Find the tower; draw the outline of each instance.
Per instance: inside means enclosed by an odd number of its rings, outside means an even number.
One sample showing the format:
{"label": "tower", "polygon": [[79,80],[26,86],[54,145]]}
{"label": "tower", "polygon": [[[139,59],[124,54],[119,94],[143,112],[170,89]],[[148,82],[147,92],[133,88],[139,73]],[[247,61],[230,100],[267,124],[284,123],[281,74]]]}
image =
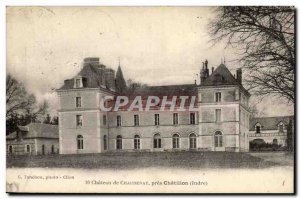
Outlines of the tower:
{"label": "tower", "polygon": [[116,75],[116,81],[115,79],[116,83],[115,82],[116,86],[116,91],[120,93],[124,92],[124,90],[125,92],[127,88],[125,79],[124,78],[122,70],[120,65],[120,61],[119,64],[118,69]]}

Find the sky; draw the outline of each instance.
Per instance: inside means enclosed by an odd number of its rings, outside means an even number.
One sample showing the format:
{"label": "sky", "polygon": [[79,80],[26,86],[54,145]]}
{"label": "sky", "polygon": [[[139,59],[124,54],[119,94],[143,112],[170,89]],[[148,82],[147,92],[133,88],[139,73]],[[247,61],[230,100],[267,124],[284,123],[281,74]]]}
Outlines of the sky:
{"label": "sky", "polygon": [[[34,94],[39,102],[49,100],[52,115],[56,115],[58,104],[55,89],[60,87],[65,79],[73,78],[82,68],[82,62],[85,57],[99,57],[103,64],[116,70],[120,58],[121,66],[125,78],[151,85],[191,84],[196,80],[199,84],[199,73],[203,61],[208,60],[209,67],[216,67],[220,64],[222,59],[226,58],[226,65],[234,75],[236,69],[240,67],[238,62],[231,61],[239,57],[234,49],[225,48],[225,43],[221,42],[215,45],[210,42],[211,38],[208,33],[208,24],[215,15],[213,7],[98,7],[7,7],[7,72],[23,83],[28,91]],[[285,100],[272,97],[267,97],[257,104],[260,114],[266,116],[280,116],[293,114],[294,106],[286,104]],[[258,101],[254,97],[251,101]]]}

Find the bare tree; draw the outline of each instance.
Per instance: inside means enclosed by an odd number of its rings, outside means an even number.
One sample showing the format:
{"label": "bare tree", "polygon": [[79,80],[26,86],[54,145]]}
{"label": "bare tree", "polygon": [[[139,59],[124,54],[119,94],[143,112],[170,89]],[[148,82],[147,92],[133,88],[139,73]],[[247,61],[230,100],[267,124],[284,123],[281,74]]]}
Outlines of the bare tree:
{"label": "bare tree", "polygon": [[27,92],[22,83],[19,82],[10,75],[8,74],[6,78],[6,129],[7,133],[10,133],[17,129],[17,125],[26,125],[31,122],[41,122],[37,117],[45,115],[48,111],[49,106],[47,101],[44,101],[40,104],[38,104],[34,95]]}
{"label": "bare tree", "polygon": [[259,109],[257,108],[257,104],[259,103],[250,103],[249,107],[248,108],[250,109],[248,109],[250,113],[250,118],[260,117],[264,117],[265,115],[265,108]]}
{"label": "bare tree", "polygon": [[10,75],[8,74],[6,78],[6,118],[10,118],[13,115],[17,113],[23,113],[27,112],[32,109],[32,108],[36,102],[34,95],[30,94],[25,90],[24,86]]}
{"label": "bare tree", "polygon": [[44,119],[43,123],[47,124],[51,124],[51,118],[50,114],[47,114],[45,118]]}
{"label": "bare tree", "polygon": [[227,46],[238,48],[241,52],[239,61],[246,72],[246,76],[245,81],[251,93],[257,95],[274,95],[285,98],[290,102],[294,103],[295,93],[294,75],[295,69],[295,9],[292,7],[220,7],[215,10],[217,14],[216,18],[210,24],[209,30],[215,43],[223,40],[227,41]]}
{"label": "bare tree", "polygon": [[53,116],[52,119],[51,124],[56,125],[58,125],[59,121],[59,120],[58,116]]}
{"label": "bare tree", "polygon": [[129,93],[133,93],[136,89],[140,88],[144,88],[148,86],[149,85],[138,82],[133,81],[135,80],[129,79],[127,81],[127,92]]}

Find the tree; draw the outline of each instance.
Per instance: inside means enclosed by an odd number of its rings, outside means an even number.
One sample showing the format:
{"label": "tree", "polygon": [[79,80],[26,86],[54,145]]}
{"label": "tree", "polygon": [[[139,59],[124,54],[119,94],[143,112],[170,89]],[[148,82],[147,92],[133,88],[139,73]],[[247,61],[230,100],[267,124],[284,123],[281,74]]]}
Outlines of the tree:
{"label": "tree", "polygon": [[58,116],[53,116],[52,119],[51,124],[56,125],[58,125],[59,120]]}
{"label": "tree", "polygon": [[34,105],[36,102],[34,95],[30,94],[25,90],[24,86],[15,79],[12,76],[8,74],[6,77],[6,118],[10,118],[11,117],[17,113],[23,113],[30,110]]}
{"label": "tree", "polygon": [[255,95],[274,95],[285,98],[290,102],[294,103],[295,93],[294,75],[295,69],[295,27],[294,23],[295,19],[295,9],[292,7],[220,7],[215,10],[217,15],[212,21],[209,26],[209,31],[215,43],[223,40],[227,41],[227,46],[238,48],[241,53],[241,58],[238,60],[246,71],[247,75],[245,81],[251,93]]}
{"label": "tree", "polygon": [[149,85],[138,82],[133,81],[135,80],[129,79],[127,81],[127,91],[129,94],[132,93],[139,88],[144,88],[148,86]]}
{"label": "tree", "polygon": [[39,117],[44,115],[47,113],[49,106],[47,102],[48,101],[44,101],[40,104],[38,104],[34,95],[27,92],[23,84],[19,82],[10,75],[8,74],[6,78],[6,133],[8,134],[16,130],[18,125],[26,125],[32,122],[41,122],[41,119]]}
{"label": "tree", "polygon": [[51,124],[51,118],[50,114],[47,114],[43,122],[43,123],[47,124]]}

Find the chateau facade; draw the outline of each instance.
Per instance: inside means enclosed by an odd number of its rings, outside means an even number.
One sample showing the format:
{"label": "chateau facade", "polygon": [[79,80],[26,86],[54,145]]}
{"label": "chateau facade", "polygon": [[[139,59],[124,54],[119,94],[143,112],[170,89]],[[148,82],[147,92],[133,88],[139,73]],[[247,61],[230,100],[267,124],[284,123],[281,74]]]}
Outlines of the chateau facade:
{"label": "chateau facade", "polygon": [[[200,71],[200,85],[194,84],[180,85],[140,87],[135,89],[127,89],[120,65],[116,74],[114,70],[105,66],[99,62],[99,58],[86,58],[81,71],[74,77],[65,81],[63,86],[57,90],[60,104],[59,113],[59,146],[61,154],[92,153],[101,153],[109,151],[176,151],[180,150],[211,151],[228,151],[241,152],[249,150],[249,143],[248,139],[250,114],[248,110],[248,103],[250,95],[242,84],[242,70],[238,69],[236,75],[232,75],[224,64],[219,65],[216,69],[212,68],[210,73],[207,60]],[[101,110],[101,100],[108,96],[114,97],[109,104],[115,104],[117,96],[128,96],[131,103],[136,96],[141,96],[143,104],[148,96],[157,96],[160,100],[159,104],[152,107],[147,111],[136,109],[130,111],[124,106],[117,110],[105,111]],[[175,110],[170,107],[165,110],[160,110],[164,95],[169,103],[175,96]],[[186,103],[179,100],[182,95],[188,99]],[[182,104],[186,109],[184,111],[176,109]],[[188,109],[192,105],[194,109]]]}

